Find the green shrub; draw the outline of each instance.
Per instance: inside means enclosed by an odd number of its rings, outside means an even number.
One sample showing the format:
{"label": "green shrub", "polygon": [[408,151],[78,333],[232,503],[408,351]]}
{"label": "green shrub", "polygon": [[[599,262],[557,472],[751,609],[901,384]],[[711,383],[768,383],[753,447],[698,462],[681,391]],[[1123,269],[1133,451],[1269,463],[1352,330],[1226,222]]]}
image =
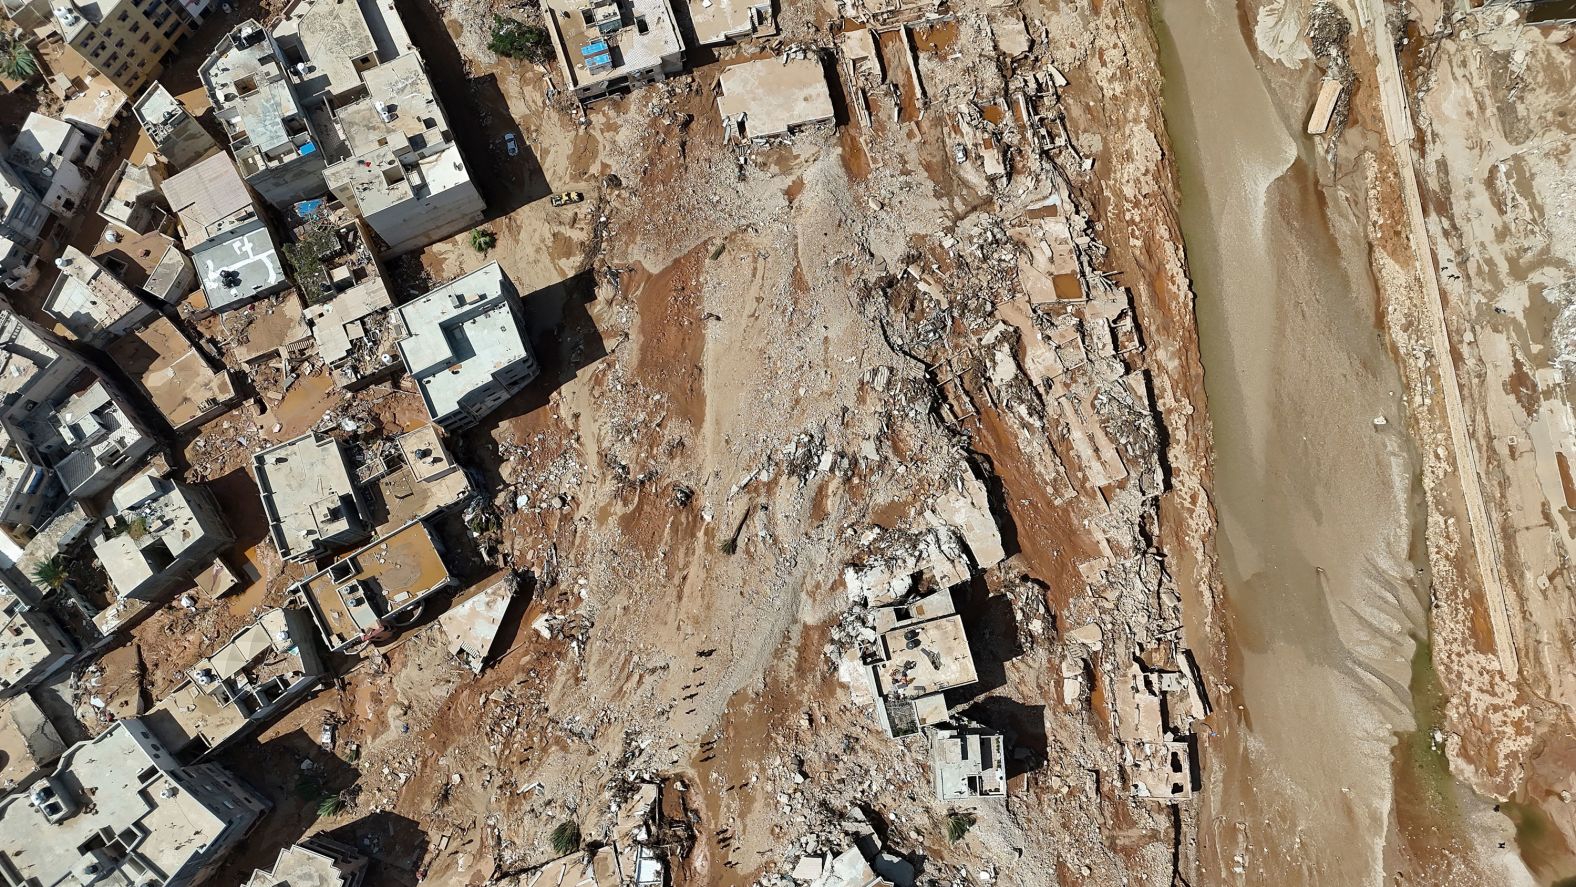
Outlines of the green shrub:
{"label": "green shrub", "polygon": [[581,833],[576,823],[572,821],[565,821],[556,826],[550,836],[550,841],[553,851],[559,856],[564,856],[579,850],[581,846]]}
{"label": "green shrub", "polygon": [[547,33],[543,28],[495,14],[493,28],[490,36],[489,49],[499,55],[522,60],[538,62],[546,61],[551,54],[551,50]]}
{"label": "green shrub", "polygon": [[471,229],[469,241],[472,248],[479,252],[486,253],[496,247],[497,239],[494,233],[486,229]]}
{"label": "green shrub", "polygon": [[976,817],[971,813],[958,812],[949,815],[947,821],[947,834],[950,842],[955,843],[961,840],[970,830],[976,822]]}

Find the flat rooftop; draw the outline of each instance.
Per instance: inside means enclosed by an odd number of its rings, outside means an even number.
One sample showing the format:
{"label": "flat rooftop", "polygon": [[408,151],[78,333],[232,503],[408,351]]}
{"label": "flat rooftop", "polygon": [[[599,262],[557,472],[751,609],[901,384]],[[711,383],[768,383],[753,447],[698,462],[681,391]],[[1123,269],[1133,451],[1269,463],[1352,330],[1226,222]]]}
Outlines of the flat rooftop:
{"label": "flat rooftop", "polygon": [[[0,686],[9,687],[34,669],[62,652],[71,652],[58,640],[52,639],[49,635],[60,630],[45,613],[19,611],[7,617],[0,616]],[[0,601],[10,600],[9,594],[2,594]]]}
{"label": "flat rooftop", "polygon": [[100,215],[128,230],[132,230],[131,219],[138,210],[160,197],[158,182],[162,180],[162,174],[155,178],[155,170],[145,165],[122,161],[107,188],[99,209]]}
{"label": "flat rooftop", "polygon": [[761,138],[785,134],[797,126],[833,119],[834,114],[824,70],[817,59],[763,59],[729,66],[718,75],[722,93],[717,102],[722,116],[742,123],[745,133],[751,138]]}
{"label": "flat rooftop", "polygon": [[[120,237],[114,241],[100,239],[94,246],[91,254],[94,259],[117,275],[126,285],[145,289],[161,299],[175,282],[184,266],[185,257],[174,238],[159,231],[151,231],[147,233]],[[178,299],[186,294],[180,293],[174,298]]]}
{"label": "flat rooftop", "polygon": [[299,437],[260,451],[254,455],[254,471],[273,540],[283,556],[287,558],[312,548],[316,540],[345,532],[350,527],[350,512],[358,508],[347,461],[337,441],[326,435],[310,432]]}
{"label": "flat rooftop", "polygon": [[142,301],[129,287],[81,250],[68,245],[56,263],[61,270],[43,306],[44,311],[59,321],[79,340],[92,340],[131,315],[151,313],[153,309]]}
{"label": "flat rooftop", "polygon": [[492,262],[433,290],[399,309],[409,336],[400,342],[401,354],[411,375],[417,379],[431,416],[444,416],[458,408],[461,398],[491,381],[496,372],[530,355],[524,332],[510,303],[513,287],[497,262]]}
{"label": "flat rooftop", "polygon": [[328,568],[298,583],[292,590],[305,597],[331,649],[340,649],[377,626],[383,617],[409,607],[450,583],[450,575],[428,527],[419,520],[408,524],[337,561]]}
{"label": "flat rooftop", "polygon": [[184,241],[189,248],[194,248],[212,236],[255,214],[252,197],[229,155],[221,151],[172,176],[163,182],[162,189],[167,202],[180,219]]}
{"label": "flat rooftop", "polygon": [[0,791],[5,791],[53,764],[66,747],[54,726],[30,695],[24,693],[0,703]]}
{"label": "flat rooftop", "polygon": [[111,359],[137,381],[160,412],[174,428],[180,429],[197,420],[215,405],[235,400],[237,393],[232,375],[228,370],[215,371],[173,322],[161,315],[147,326],[123,336],[105,349]]}
{"label": "flat rooftop", "polygon": [[306,102],[322,96],[343,97],[359,88],[363,72],[381,63],[386,63],[414,49],[409,36],[391,0],[299,0],[287,9],[283,19],[272,28],[273,36],[289,64],[306,63],[306,69],[300,80],[299,91]]}
{"label": "flat rooftop", "polygon": [[895,629],[881,636],[879,641],[888,658],[875,666],[880,695],[910,699],[975,683],[978,679],[961,617],[954,615]]}
{"label": "flat rooftop", "polygon": [[588,0],[549,0],[544,5],[544,14],[549,19],[563,59],[571,89],[579,89],[660,65],[665,59],[682,53],[683,45],[668,0],[604,0],[594,4]]}
{"label": "flat rooftop", "polygon": [[197,249],[191,257],[210,309],[219,311],[277,291],[289,285],[271,234],[262,219],[254,219],[224,236]]}
{"label": "flat rooftop", "polygon": [[775,31],[772,21],[772,0],[687,0],[688,11],[698,44],[704,46],[723,42],[763,30]]}
{"label": "flat rooftop", "polygon": [[226,823],[157,765],[132,731],[145,732],[147,727],[136,718],[121,719],[96,738],[65,751],[54,777],[80,808],[76,814],[57,822],[50,822],[22,791],[0,798],[0,864],[14,870],[23,884],[66,885],[80,883],[77,873],[86,860],[82,847],[129,840],[135,843],[129,855],[164,876],[178,871],[189,859],[205,851],[222,833]]}

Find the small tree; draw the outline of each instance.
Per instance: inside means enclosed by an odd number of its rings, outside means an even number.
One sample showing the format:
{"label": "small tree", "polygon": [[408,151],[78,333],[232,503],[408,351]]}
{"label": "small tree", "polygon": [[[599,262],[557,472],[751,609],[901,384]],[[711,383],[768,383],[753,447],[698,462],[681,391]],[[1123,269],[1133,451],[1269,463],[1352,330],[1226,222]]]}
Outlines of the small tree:
{"label": "small tree", "polygon": [[49,589],[58,589],[65,585],[69,578],[69,573],[63,558],[58,554],[49,559],[37,563],[32,572],[32,577],[35,581]]}
{"label": "small tree", "polygon": [[947,821],[947,834],[950,842],[955,843],[961,840],[970,830],[976,822],[976,818],[972,813],[958,812],[949,815]]}
{"label": "small tree", "polygon": [[487,253],[496,246],[497,239],[494,233],[486,229],[472,229],[469,236],[469,241],[472,248],[481,253]]}
{"label": "small tree", "polygon": [[148,534],[148,523],[145,517],[137,517],[130,522],[126,531],[132,540],[139,540]]}
{"label": "small tree", "polygon": [[558,856],[564,856],[579,850],[581,846],[581,833],[576,823],[572,821],[565,821],[556,826],[550,835],[550,843],[553,850]]}
{"label": "small tree", "polygon": [[0,38],[0,76],[15,81],[26,81],[38,73],[39,68],[37,60],[31,49],[23,42],[10,38]]}
{"label": "small tree", "polygon": [[319,801],[317,808],[317,814],[321,817],[333,817],[344,811],[347,805],[343,793],[331,793],[323,796]]}
{"label": "small tree", "polygon": [[499,15],[495,15],[488,48],[496,54],[511,58],[537,62],[545,61],[550,54],[550,45],[547,33],[543,28]]}

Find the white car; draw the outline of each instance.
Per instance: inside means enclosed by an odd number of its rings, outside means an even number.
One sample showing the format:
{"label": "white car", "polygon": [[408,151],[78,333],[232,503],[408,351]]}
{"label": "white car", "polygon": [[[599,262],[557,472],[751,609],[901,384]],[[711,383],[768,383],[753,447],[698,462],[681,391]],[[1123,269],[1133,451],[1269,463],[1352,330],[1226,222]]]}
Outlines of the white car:
{"label": "white car", "polygon": [[504,135],[504,142],[508,155],[512,157],[518,155],[519,149],[516,134],[511,132]]}

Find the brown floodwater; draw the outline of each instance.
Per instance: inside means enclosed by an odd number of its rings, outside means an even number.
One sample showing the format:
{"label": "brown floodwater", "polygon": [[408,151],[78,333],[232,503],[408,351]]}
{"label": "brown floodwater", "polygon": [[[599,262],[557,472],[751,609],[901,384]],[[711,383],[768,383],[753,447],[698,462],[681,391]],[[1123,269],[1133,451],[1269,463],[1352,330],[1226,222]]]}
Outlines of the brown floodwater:
{"label": "brown floodwater", "polygon": [[1300,131],[1305,106],[1285,107],[1261,72],[1230,0],[1157,0],[1167,123],[1182,184],[1182,223],[1194,292],[1215,447],[1214,488],[1231,660],[1229,718],[1205,743],[1206,779],[1199,840],[1205,872],[1218,884],[1384,884],[1392,831],[1398,737],[1416,732],[1410,681],[1417,639],[1426,636],[1426,606],[1417,562],[1422,559],[1418,460],[1403,419],[1400,376],[1380,330],[1361,224],[1318,181],[1315,145]]}

